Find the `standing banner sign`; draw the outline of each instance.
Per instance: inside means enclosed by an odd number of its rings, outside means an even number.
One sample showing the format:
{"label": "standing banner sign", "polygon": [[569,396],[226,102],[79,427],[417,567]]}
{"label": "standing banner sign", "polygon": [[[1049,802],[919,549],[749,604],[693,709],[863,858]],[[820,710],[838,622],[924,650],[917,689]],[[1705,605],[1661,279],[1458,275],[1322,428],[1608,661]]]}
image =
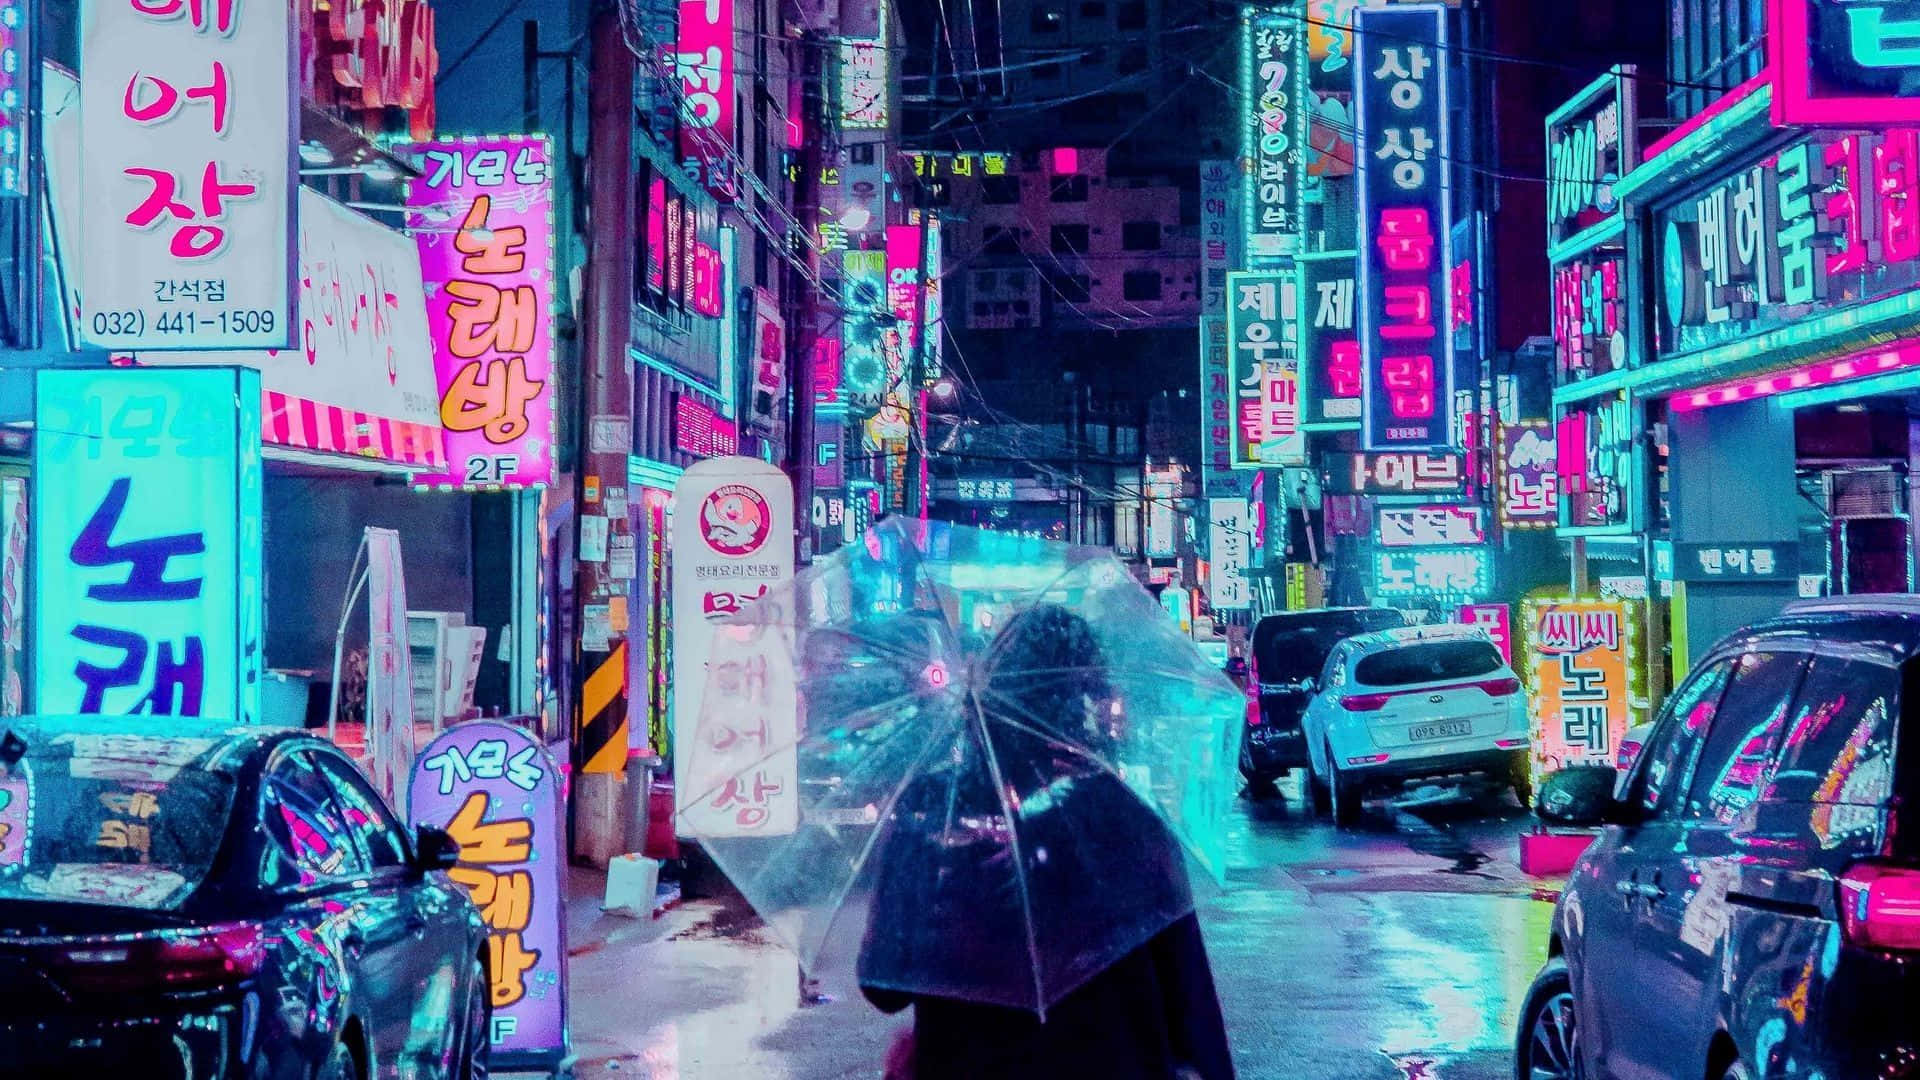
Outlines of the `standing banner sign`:
{"label": "standing banner sign", "polygon": [[[718,622],[771,592],[777,597],[794,576],[794,508],[791,482],[776,466],[738,456],[705,460],[689,467],[676,484],[672,530],[674,635],[672,645],[676,812],[682,830],[693,836],[755,835],[794,828],[798,815],[797,760],[791,751],[759,763],[767,747],[795,746],[797,718],[792,674],[780,674],[790,650],[768,643],[763,653],[750,655],[753,643],[729,642],[727,652],[728,673],[709,672]],[[725,716],[753,722],[750,733],[701,721],[703,716]],[[710,691],[728,695],[727,710],[706,711],[705,698]],[[744,703],[732,699],[743,694],[755,699]]]}
{"label": "standing banner sign", "polygon": [[369,754],[368,765],[373,781],[390,802],[397,804],[405,790],[406,772],[414,756],[413,684],[408,636],[406,590],[399,535],[392,529],[369,527],[365,529],[369,623],[366,694],[366,743]]}
{"label": "standing banner sign", "polygon": [[44,370],[36,375],[31,528],[32,709],[49,714],[147,714],[246,723],[258,720],[261,667],[262,493],[258,372],[239,368]]}
{"label": "standing banner sign", "polygon": [[1449,138],[1447,10],[1443,5],[1413,4],[1355,11],[1359,50],[1354,73],[1358,120],[1360,345],[1363,363],[1363,442],[1366,450],[1445,448],[1453,444],[1454,375],[1447,318],[1449,255]]}
{"label": "standing banner sign", "polygon": [[82,316],[79,330],[83,344],[114,350],[280,348],[291,342],[296,41],[290,4],[245,0],[205,3],[90,0],[81,6],[81,78]]}
{"label": "standing banner sign", "polygon": [[552,1066],[569,1054],[565,920],[566,839],[563,814],[565,796],[560,771],[552,757],[521,728],[499,722],[473,721],[454,726],[428,745],[413,763],[407,801],[409,822],[445,829],[460,846],[460,862],[448,875],[467,889],[488,929],[492,1063],[501,1068]]}
{"label": "standing banner sign", "polygon": [[1251,588],[1247,576],[1251,566],[1252,530],[1246,500],[1236,497],[1209,499],[1209,552],[1213,568],[1209,583],[1211,607],[1217,611],[1246,609],[1252,604]]}
{"label": "standing banner sign", "polygon": [[1464,604],[1459,607],[1455,621],[1461,624],[1482,628],[1500,649],[1504,661],[1510,665],[1513,661],[1511,615],[1510,605],[1502,603],[1485,604]]}
{"label": "standing banner sign", "polygon": [[1640,703],[1635,698],[1634,677],[1640,662],[1635,633],[1640,607],[1633,601],[1530,600],[1523,604],[1524,655],[1528,684],[1535,779],[1572,764],[1614,765],[1622,738],[1635,722]]}
{"label": "standing banner sign", "polygon": [[445,474],[416,474],[417,484],[464,490],[540,488],[553,482],[556,386],[552,331],[556,288],[552,146],[544,135],[505,135],[415,144],[408,148],[422,159],[423,175],[409,184],[407,222],[416,239],[422,276],[428,291],[427,320],[435,359],[439,420],[446,430]]}
{"label": "standing banner sign", "polygon": [[1243,163],[1246,178],[1245,213],[1245,255],[1250,265],[1262,265],[1294,255],[1300,247],[1303,219],[1301,164],[1307,141],[1309,112],[1305,38],[1299,14],[1279,11],[1252,11],[1242,16],[1240,86]]}

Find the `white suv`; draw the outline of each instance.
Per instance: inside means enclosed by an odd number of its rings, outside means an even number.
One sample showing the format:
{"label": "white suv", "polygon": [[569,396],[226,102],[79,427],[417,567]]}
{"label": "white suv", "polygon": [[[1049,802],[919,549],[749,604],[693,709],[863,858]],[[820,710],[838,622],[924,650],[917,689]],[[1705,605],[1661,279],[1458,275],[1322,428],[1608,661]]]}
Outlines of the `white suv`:
{"label": "white suv", "polygon": [[1482,629],[1464,626],[1436,625],[1387,630],[1350,638],[1337,645],[1326,661],[1303,720],[1315,805],[1345,827],[1358,821],[1363,798],[1372,790],[1409,781],[1453,778],[1514,788],[1523,805],[1530,804],[1528,710],[1521,682]]}

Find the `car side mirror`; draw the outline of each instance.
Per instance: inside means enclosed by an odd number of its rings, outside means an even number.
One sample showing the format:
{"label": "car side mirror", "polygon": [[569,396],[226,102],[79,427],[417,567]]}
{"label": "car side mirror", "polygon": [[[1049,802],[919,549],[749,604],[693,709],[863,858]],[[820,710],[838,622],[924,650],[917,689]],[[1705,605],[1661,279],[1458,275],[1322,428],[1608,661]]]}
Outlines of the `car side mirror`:
{"label": "car side mirror", "polygon": [[460,845],[447,831],[431,825],[419,825],[416,830],[415,851],[415,866],[422,872],[450,870],[457,865],[460,855]]}
{"label": "car side mirror", "polygon": [[1623,808],[1614,795],[1616,772],[1612,766],[1568,766],[1549,776],[1540,786],[1536,801],[1536,815],[1549,824],[1579,827],[1590,827],[1621,821]]}

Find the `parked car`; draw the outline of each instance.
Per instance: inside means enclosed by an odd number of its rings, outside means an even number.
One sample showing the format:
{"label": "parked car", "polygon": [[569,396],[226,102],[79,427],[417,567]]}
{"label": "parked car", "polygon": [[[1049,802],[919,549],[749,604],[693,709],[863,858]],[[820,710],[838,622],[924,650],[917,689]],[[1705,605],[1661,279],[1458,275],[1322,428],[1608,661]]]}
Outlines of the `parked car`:
{"label": "parked car", "polygon": [[1251,652],[1254,706],[1247,711],[1247,728],[1242,747],[1241,771],[1253,793],[1269,794],[1275,781],[1293,768],[1304,768],[1308,762],[1306,743],[1301,734],[1301,718],[1316,688],[1316,681],[1329,653],[1340,641],[1357,634],[1406,625],[1404,613],[1385,608],[1335,608],[1273,614],[1260,619],[1254,629]]}
{"label": "parked car", "polygon": [[1312,795],[1316,807],[1344,827],[1358,821],[1364,799],[1375,791],[1413,781],[1458,783],[1480,787],[1513,787],[1524,805],[1528,800],[1528,717],[1522,684],[1483,630],[1468,626],[1438,625],[1386,630],[1350,638],[1336,646],[1326,660],[1302,725],[1309,752]]}
{"label": "parked car", "polygon": [[177,721],[88,718],[0,721],[0,1070],[9,1076],[80,1076],[111,1068],[136,1077],[361,1080],[376,1076],[475,1077],[486,1075],[491,1018],[485,928],[464,890],[445,875],[459,854],[451,836],[426,827],[411,836],[351,761],[328,742],[286,730],[201,728]]}
{"label": "parked car", "polygon": [[1527,997],[1516,1038],[1519,1077],[1896,1078],[1920,1077],[1912,1012],[1920,996],[1920,836],[1912,809],[1920,792],[1920,742],[1901,732],[1920,668],[1920,596],[1840,598],[1795,605],[1783,616],[1739,631],[1707,652],[1667,701],[1620,794],[1611,767],[1569,769],[1543,783],[1538,812],[1551,823],[1605,828],[1575,867],[1551,923],[1548,960]]}

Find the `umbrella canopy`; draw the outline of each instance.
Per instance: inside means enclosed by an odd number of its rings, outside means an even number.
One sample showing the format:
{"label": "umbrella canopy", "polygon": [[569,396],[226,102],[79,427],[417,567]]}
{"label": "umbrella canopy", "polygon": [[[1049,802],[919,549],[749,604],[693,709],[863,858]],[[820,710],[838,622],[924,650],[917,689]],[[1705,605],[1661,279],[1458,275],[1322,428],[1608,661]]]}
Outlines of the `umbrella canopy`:
{"label": "umbrella canopy", "polygon": [[858,956],[859,981],[872,988],[1020,1007],[1040,1011],[1193,909],[1185,862],[1219,880],[1245,698],[1205,658],[1111,552],[926,522],[886,522],[718,626],[697,725],[676,742],[676,771],[687,788],[679,820],[809,969],[836,940]]}

